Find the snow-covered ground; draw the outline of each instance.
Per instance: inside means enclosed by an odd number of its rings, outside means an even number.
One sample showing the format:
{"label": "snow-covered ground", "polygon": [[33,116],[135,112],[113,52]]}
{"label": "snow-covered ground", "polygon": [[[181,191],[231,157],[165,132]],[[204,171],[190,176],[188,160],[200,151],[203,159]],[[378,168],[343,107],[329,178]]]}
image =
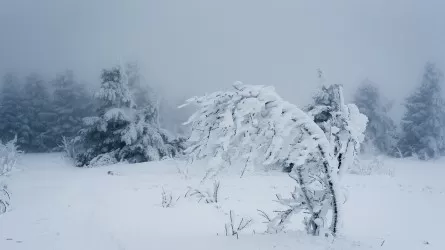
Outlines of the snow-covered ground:
{"label": "snow-covered ground", "polygon": [[[270,213],[281,207],[273,201],[276,193],[287,195],[293,188],[294,183],[286,174],[279,172],[264,172],[252,173],[240,179],[238,174],[220,175],[220,192],[218,204],[208,204],[193,197],[185,197],[189,188],[207,189],[212,187],[212,182],[199,185],[205,170],[198,166],[190,166],[188,175],[177,170],[184,169],[184,163],[172,161],[156,162],[131,165],[119,165],[90,169],[75,168],[59,154],[33,154],[24,156],[7,182],[12,195],[12,205],[7,213],[0,216],[0,250],[81,250],[194,249],[241,249],[245,250],[262,249],[387,249],[395,250],[445,249],[444,227],[445,223],[445,161],[430,162],[390,159],[385,160],[384,172],[393,174],[364,176],[348,175],[341,182],[348,195],[344,206],[342,235],[333,241],[320,237],[310,237],[295,230],[301,227],[297,217],[287,233],[273,234],[263,234],[266,226],[257,209]],[[224,225],[228,222],[230,209],[236,214],[236,220],[252,218],[252,225],[240,233],[239,238],[225,235]],[[174,207],[165,208],[161,206],[161,193],[173,194]]]}

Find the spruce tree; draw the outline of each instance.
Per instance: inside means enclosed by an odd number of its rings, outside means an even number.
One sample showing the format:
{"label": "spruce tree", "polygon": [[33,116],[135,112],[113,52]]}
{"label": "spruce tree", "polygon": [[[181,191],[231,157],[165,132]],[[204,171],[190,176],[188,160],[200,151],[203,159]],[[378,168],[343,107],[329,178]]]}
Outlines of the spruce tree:
{"label": "spruce tree", "polygon": [[444,131],[445,127],[444,101],[442,95],[442,86],[443,73],[432,63],[426,63],[422,80],[420,85],[406,100],[405,104],[406,112],[403,117],[402,122],[402,126],[403,134],[400,143],[400,148],[405,156],[417,155],[421,159],[426,159],[438,157],[444,152],[445,146]]}
{"label": "spruce tree", "polygon": [[86,128],[81,130],[81,134],[77,139],[83,146],[82,151],[76,156],[77,166],[93,166],[110,164],[122,161],[135,162],[158,160],[164,157],[171,157],[177,154],[181,149],[181,141],[168,137],[166,133],[159,127],[157,120],[158,111],[156,107],[149,105],[138,108],[134,101],[134,97],[130,88],[126,71],[121,67],[116,67],[110,70],[104,70],[101,77],[102,81],[100,89],[95,96],[99,103],[98,116],[86,118],[85,121]]}

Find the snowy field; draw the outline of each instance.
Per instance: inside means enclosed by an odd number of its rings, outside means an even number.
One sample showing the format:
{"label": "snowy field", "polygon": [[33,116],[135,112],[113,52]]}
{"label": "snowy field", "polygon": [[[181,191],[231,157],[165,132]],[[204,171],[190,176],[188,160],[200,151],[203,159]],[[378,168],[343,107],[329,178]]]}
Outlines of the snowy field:
{"label": "snowy field", "polygon": [[[283,208],[273,201],[276,193],[287,195],[293,188],[294,183],[286,174],[279,172],[264,172],[252,173],[240,179],[238,174],[220,175],[220,191],[218,203],[206,204],[202,199],[199,203],[196,196],[185,197],[188,190],[196,188],[204,190],[213,186],[212,182],[199,185],[205,171],[203,167],[191,166],[186,174],[183,162],[170,161],[105,167],[89,169],[74,168],[60,154],[30,154],[23,157],[7,182],[12,195],[12,205],[7,213],[0,216],[0,250],[86,250],[189,249],[198,250],[241,249],[245,250],[264,249],[387,249],[395,250],[445,249],[445,166],[445,161],[420,162],[415,160],[386,159],[382,173],[369,176],[347,175],[341,183],[347,194],[347,201],[344,206],[342,235],[333,241],[320,237],[310,237],[299,231],[300,223],[296,217],[287,232],[278,234],[264,234],[266,225],[256,209],[262,210],[271,215],[273,210]],[[236,215],[235,220],[252,218],[252,224],[239,233],[239,237],[225,236],[225,225],[229,220],[230,209]],[[164,208],[161,204],[163,191],[173,195],[173,207]]]}

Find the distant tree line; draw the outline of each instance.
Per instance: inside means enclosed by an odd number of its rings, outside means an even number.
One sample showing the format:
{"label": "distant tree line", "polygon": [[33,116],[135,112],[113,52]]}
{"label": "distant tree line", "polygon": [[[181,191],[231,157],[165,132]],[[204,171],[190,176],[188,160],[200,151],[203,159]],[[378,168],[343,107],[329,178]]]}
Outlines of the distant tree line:
{"label": "distant tree line", "polygon": [[[159,108],[160,102],[155,92],[144,80],[139,72],[137,64],[130,63],[125,65],[104,70],[101,75],[99,91],[95,94],[91,94],[92,86],[88,87],[77,79],[72,71],[63,72],[49,80],[35,73],[30,74],[25,77],[20,77],[12,73],[6,73],[2,79],[0,98],[0,141],[7,142],[17,137],[17,145],[21,150],[32,153],[61,151],[66,149],[66,143],[75,144],[78,164],[83,165],[88,164],[91,159],[103,152],[126,146],[115,160],[120,160],[124,154],[129,155],[132,150],[132,161],[140,161],[157,159],[167,155],[173,154],[174,149],[164,149],[156,156],[155,151],[141,153],[136,151],[147,150],[148,145],[141,149],[142,144],[154,144],[156,148],[167,140],[174,141],[176,135],[161,129],[159,121]],[[167,102],[163,100],[163,113],[171,112],[174,118],[174,112]],[[154,131],[163,138],[140,138],[142,134],[154,136]],[[128,140],[140,140],[141,145],[127,145]],[[104,132],[100,126],[105,126],[104,122],[110,123],[107,127],[108,131]],[[101,122],[99,127],[92,124],[94,118]],[[121,136],[127,136],[126,140],[119,141]],[[174,119],[167,115],[166,121]],[[115,117],[109,117],[111,111]],[[85,141],[80,146],[80,140]],[[152,128],[146,125],[153,124]],[[175,121],[179,124],[183,121]],[[119,114],[118,110],[124,111]]]}
{"label": "distant tree line", "polygon": [[365,114],[369,120],[365,134],[365,142],[362,150],[386,154],[390,156],[403,157],[408,157],[412,156],[425,160],[439,157],[445,154],[445,103],[442,90],[443,80],[443,74],[434,63],[426,63],[422,79],[417,88],[404,101],[405,112],[401,121],[400,126],[390,117],[389,112],[392,106],[391,102],[386,101],[375,84],[368,80],[364,81],[358,88],[354,97],[354,102],[359,108],[361,113]]}
{"label": "distant tree line", "polygon": [[[129,156],[132,150],[131,161],[141,161],[157,159],[177,153],[179,142],[174,138],[178,133],[187,134],[188,129],[180,124],[187,118],[182,111],[178,112],[175,105],[171,105],[162,98],[148,85],[139,72],[137,63],[104,70],[101,75],[99,92],[95,94],[77,79],[71,70],[59,74],[52,79],[48,80],[34,73],[22,78],[12,73],[8,73],[3,76],[0,97],[0,138],[3,142],[10,141],[17,135],[17,145],[26,152],[46,152],[61,151],[68,138],[80,150],[80,140],[84,141],[84,148],[89,147],[89,151],[79,153],[79,164],[86,164],[102,152],[117,154],[111,161],[118,161]],[[404,100],[405,112],[399,126],[390,114],[393,103],[385,99],[376,84],[369,80],[365,80],[358,87],[353,99],[360,112],[366,115],[368,119],[362,151],[386,154],[393,157],[408,157],[413,156],[423,159],[435,158],[445,154],[445,103],[442,92],[443,74],[434,63],[426,63],[422,79],[415,91]],[[154,145],[156,150],[149,152],[141,152]],[[138,147],[128,142],[132,140],[139,141]],[[147,138],[156,132],[156,138]],[[169,148],[175,143],[176,150]],[[104,141],[99,145],[95,145],[99,141]],[[101,131],[106,126],[108,131]]]}
{"label": "distant tree line", "polygon": [[91,115],[93,111],[94,102],[90,93],[86,90],[85,86],[79,83],[75,78],[73,72],[67,71],[56,76],[53,80],[47,81],[41,76],[37,74],[31,74],[22,79],[11,73],[7,73],[3,78],[3,83],[1,87],[0,110],[0,137],[3,142],[8,141],[17,136],[17,143],[20,148],[27,152],[46,152],[57,151],[61,149],[59,146],[63,137],[72,137],[76,135],[82,126],[82,118]]}

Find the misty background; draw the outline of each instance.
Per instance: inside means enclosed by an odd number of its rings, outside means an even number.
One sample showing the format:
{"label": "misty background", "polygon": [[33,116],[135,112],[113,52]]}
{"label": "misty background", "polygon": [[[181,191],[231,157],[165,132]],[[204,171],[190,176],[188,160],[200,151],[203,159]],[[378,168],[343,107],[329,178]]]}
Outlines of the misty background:
{"label": "misty background", "polygon": [[137,61],[148,84],[162,89],[164,97],[176,102],[190,96],[229,87],[236,79],[248,84],[274,85],[282,96],[291,102],[301,105],[310,99],[308,92],[317,86],[316,69],[322,68],[327,82],[344,84],[347,95],[353,93],[357,84],[368,78],[378,85],[385,96],[396,101],[393,112],[399,113],[403,108],[399,105],[420,81],[425,61],[433,61],[442,69],[445,65],[444,1],[386,0],[358,1],[301,1],[229,0],[221,1],[199,0],[131,0],[127,1],[117,0],[0,0],[0,74],[11,71],[25,74],[33,72],[51,76],[67,69],[72,69],[77,77],[91,85],[99,86],[100,70],[123,61]]}

